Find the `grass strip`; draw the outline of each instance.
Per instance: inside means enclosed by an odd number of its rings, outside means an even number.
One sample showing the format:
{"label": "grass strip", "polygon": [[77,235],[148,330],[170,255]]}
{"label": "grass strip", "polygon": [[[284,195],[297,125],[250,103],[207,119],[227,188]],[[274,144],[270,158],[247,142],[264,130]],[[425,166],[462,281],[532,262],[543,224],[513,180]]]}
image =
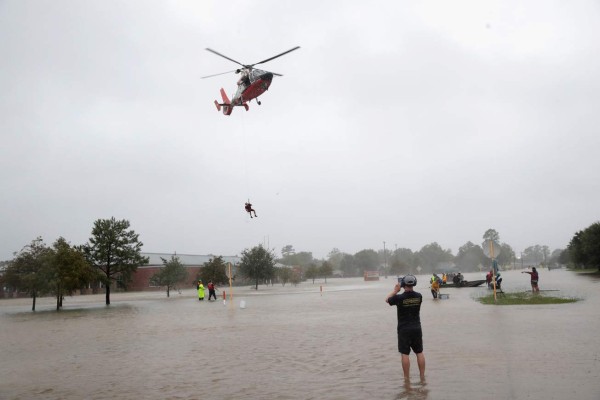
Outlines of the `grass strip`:
{"label": "grass strip", "polygon": [[554,304],[572,303],[581,300],[576,298],[565,298],[542,294],[534,294],[530,292],[514,292],[510,293],[498,293],[496,302],[494,298],[493,294],[482,296],[477,299],[480,303],[490,305],[531,305]]}

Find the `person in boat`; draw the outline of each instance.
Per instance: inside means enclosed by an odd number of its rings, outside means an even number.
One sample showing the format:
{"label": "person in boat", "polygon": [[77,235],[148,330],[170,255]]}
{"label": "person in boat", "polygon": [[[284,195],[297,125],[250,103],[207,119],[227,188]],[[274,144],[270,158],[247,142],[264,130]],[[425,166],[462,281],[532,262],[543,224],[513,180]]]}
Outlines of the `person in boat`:
{"label": "person in boat", "polygon": [[533,293],[539,293],[539,288],[538,284],[539,276],[537,271],[535,267],[532,267],[532,272],[526,271],[522,271],[522,273],[526,273],[530,275],[531,280],[530,281]]}
{"label": "person in boat", "polygon": [[248,202],[246,202],[245,205],[245,211],[249,213],[251,218],[253,218],[252,216],[252,212],[254,212],[254,217],[257,217],[255,210],[252,208],[252,204]]}
{"label": "person in boat", "polygon": [[501,287],[502,277],[499,271],[496,274],[495,278],[496,282],[496,290],[501,290]]}
{"label": "person in boat", "polygon": [[[422,331],[420,319],[420,309],[422,301],[422,295],[412,289],[417,283],[416,277],[412,275],[406,275],[401,282],[396,284],[393,290],[386,298],[386,302],[391,306],[397,306],[397,319],[398,349],[401,354],[401,362],[405,381],[409,380],[410,362],[409,356],[411,349],[416,355],[421,380],[425,380],[425,357],[423,353],[423,348]],[[405,289],[403,293],[399,294],[402,288]]]}
{"label": "person in boat", "polygon": [[453,283],[458,286],[463,284],[462,283],[464,282],[464,278],[461,272],[458,272],[453,278]]}

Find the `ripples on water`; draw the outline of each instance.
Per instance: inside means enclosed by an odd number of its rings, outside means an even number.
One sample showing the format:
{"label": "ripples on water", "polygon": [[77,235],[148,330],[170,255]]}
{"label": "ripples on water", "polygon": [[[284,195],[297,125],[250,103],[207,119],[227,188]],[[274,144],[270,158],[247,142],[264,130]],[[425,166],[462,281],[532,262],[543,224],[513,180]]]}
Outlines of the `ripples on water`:
{"label": "ripples on water", "polygon": [[[0,399],[9,399],[335,399],[564,399],[600,399],[599,318],[599,281],[567,272],[540,270],[540,289],[560,289],[555,294],[574,296],[585,300],[568,305],[486,307],[472,300],[483,288],[442,289],[451,296],[448,300],[432,301],[425,276],[419,277],[418,288],[425,297],[422,314],[428,381],[419,383],[416,359],[412,356],[411,385],[405,385],[396,345],[395,310],[383,301],[393,286],[394,279],[366,283],[358,279],[338,279],[289,287],[259,287],[258,293],[246,288],[235,290],[234,304],[199,302],[191,289],[167,299],[163,293],[114,294],[111,307],[104,307],[104,295],[66,298],[64,311],[53,312],[53,299],[40,299],[37,313],[30,312],[30,300],[5,300],[0,302]],[[515,272],[504,272],[504,290],[529,290],[529,276]],[[240,299],[247,301],[245,310],[238,307]],[[481,274],[467,274],[467,279],[478,279]],[[325,289],[322,295],[318,292],[321,283]]]}

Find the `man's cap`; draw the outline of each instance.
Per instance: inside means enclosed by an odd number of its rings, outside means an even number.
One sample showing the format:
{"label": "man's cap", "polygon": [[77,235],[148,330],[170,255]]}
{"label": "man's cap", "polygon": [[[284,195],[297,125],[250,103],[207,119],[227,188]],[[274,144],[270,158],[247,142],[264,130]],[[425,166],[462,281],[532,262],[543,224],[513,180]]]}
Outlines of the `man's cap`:
{"label": "man's cap", "polygon": [[416,286],[417,282],[417,278],[413,275],[406,275],[403,280],[404,284],[407,286]]}

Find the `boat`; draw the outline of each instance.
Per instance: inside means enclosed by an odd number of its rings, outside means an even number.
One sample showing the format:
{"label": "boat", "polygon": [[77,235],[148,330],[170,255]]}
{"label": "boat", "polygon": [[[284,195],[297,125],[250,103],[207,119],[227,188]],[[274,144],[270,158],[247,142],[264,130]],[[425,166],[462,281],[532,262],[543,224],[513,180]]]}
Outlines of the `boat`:
{"label": "boat", "polygon": [[461,287],[476,287],[481,285],[485,283],[486,281],[485,279],[481,279],[483,280],[463,281],[456,284],[454,283],[441,284],[440,288]]}

